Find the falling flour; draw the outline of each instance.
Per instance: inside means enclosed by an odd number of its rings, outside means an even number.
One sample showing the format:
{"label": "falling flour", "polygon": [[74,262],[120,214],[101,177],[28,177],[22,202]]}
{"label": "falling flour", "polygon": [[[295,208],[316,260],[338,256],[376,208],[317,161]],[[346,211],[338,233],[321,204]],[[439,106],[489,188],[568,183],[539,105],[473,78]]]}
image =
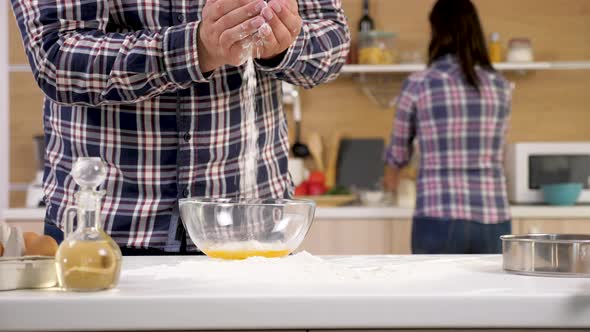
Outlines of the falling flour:
{"label": "falling flour", "polygon": [[[258,197],[257,183],[258,167],[258,144],[259,130],[256,123],[256,104],[257,80],[254,56],[260,59],[260,52],[264,44],[264,40],[261,35],[261,31],[273,31],[268,23],[264,23],[251,38],[250,42],[243,45],[243,50],[242,59],[246,59],[242,79],[243,86],[247,87],[242,92],[242,105],[245,127],[245,140],[243,152],[244,156],[241,171],[240,199],[253,199]],[[263,2],[265,8],[267,6],[266,2]]]}
{"label": "falling flour", "polygon": [[257,198],[258,150],[257,144],[258,138],[258,128],[256,124],[256,89],[257,81],[254,61],[252,56],[248,56],[243,75],[243,84],[247,87],[242,98],[243,103],[245,130],[245,143],[243,151],[244,155],[241,178],[241,198],[246,199]]}

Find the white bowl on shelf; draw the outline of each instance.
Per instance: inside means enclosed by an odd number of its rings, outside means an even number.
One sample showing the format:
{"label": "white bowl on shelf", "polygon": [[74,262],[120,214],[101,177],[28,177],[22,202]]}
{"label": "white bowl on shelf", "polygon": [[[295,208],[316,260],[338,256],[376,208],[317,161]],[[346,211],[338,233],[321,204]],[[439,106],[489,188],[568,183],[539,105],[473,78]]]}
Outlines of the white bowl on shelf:
{"label": "white bowl on shelf", "polygon": [[392,194],[381,190],[364,190],[359,192],[358,196],[360,201],[363,206],[375,207],[384,206],[390,203]]}

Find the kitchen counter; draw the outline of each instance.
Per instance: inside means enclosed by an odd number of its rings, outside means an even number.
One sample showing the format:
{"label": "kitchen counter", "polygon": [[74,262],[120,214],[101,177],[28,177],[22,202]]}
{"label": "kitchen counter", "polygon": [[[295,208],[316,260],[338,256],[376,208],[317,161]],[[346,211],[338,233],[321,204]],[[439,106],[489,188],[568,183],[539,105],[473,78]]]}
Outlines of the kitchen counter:
{"label": "kitchen counter", "polygon": [[[414,213],[412,208],[392,206],[382,207],[354,206],[348,206],[346,207],[318,207],[316,210],[316,218],[323,220],[331,220],[336,219],[340,220],[351,219],[373,220],[394,219],[410,219]],[[562,207],[542,205],[512,205],[511,210],[513,218],[530,219],[528,218],[541,219],[563,218],[576,219],[590,219],[590,204]],[[33,220],[42,221],[45,215],[45,209],[10,209],[3,212],[0,216],[0,220],[19,221],[31,221]]]}
{"label": "kitchen counter", "polygon": [[[308,266],[301,266],[296,274],[280,273],[290,264],[297,264],[298,257],[316,258],[303,254],[272,262],[263,259],[260,272],[276,266],[273,276],[261,276],[260,280],[247,282],[237,272],[258,265],[238,265],[246,263],[213,261],[203,257],[126,257],[121,281],[117,289],[99,293],[67,293],[50,290],[40,291],[16,291],[0,293],[0,330],[193,330],[220,329],[231,330],[264,329],[385,329],[408,328],[434,329],[447,328],[573,328],[590,327],[590,279],[547,278],[512,275],[501,271],[501,256],[379,256],[327,257],[313,263],[317,266],[330,266],[335,269],[316,272]],[[191,275],[179,273],[181,264],[190,265],[199,270]],[[154,270],[162,279],[154,278]]]}
{"label": "kitchen counter", "polygon": [[[376,220],[393,219],[411,219],[414,211],[412,208],[396,207],[375,207],[351,206],[349,207],[338,207],[332,208],[322,207],[318,207],[316,211],[316,219],[321,220],[329,220],[336,219],[340,220],[351,219]],[[575,206],[561,207],[542,205],[512,205],[511,210],[513,219],[586,219],[590,219],[590,205],[579,205]]]}

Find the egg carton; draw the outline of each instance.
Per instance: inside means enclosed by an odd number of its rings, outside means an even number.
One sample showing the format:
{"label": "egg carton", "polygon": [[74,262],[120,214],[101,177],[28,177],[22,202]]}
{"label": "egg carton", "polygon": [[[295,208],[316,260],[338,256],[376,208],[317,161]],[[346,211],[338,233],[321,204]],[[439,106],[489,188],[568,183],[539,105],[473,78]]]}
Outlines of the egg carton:
{"label": "egg carton", "polygon": [[0,222],[0,242],[4,247],[4,253],[0,260],[0,291],[23,289],[28,289],[49,288],[57,285],[57,277],[54,257],[34,256],[24,256],[25,248],[23,233],[19,228],[9,226],[5,223]]}
{"label": "egg carton", "polygon": [[25,251],[25,243],[23,234],[20,228],[15,227],[11,227],[7,224],[3,222],[0,222],[0,242],[4,248],[4,252],[2,257],[20,257],[24,255]]}

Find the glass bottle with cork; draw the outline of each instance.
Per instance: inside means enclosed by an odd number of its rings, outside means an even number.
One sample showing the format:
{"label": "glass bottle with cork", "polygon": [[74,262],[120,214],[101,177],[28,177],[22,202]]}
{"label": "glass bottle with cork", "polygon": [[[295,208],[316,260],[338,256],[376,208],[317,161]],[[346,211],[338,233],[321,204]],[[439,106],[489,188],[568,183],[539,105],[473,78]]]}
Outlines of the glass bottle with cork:
{"label": "glass bottle with cork", "polygon": [[[75,194],[77,206],[69,207],[66,211],[66,227],[63,241],[56,254],[56,266],[58,278],[61,287],[67,291],[98,291],[112,288],[117,285],[120,273],[122,255],[120,249],[110,236],[103,231],[101,223],[101,202],[105,192],[96,190],[106,178],[106,169],[102,161],[98,158],[79,158],[74,164],[72,171],[72,177],[79,186],[81,191]],[[77,220],[77,229],[72,233],[75,215]]]}

